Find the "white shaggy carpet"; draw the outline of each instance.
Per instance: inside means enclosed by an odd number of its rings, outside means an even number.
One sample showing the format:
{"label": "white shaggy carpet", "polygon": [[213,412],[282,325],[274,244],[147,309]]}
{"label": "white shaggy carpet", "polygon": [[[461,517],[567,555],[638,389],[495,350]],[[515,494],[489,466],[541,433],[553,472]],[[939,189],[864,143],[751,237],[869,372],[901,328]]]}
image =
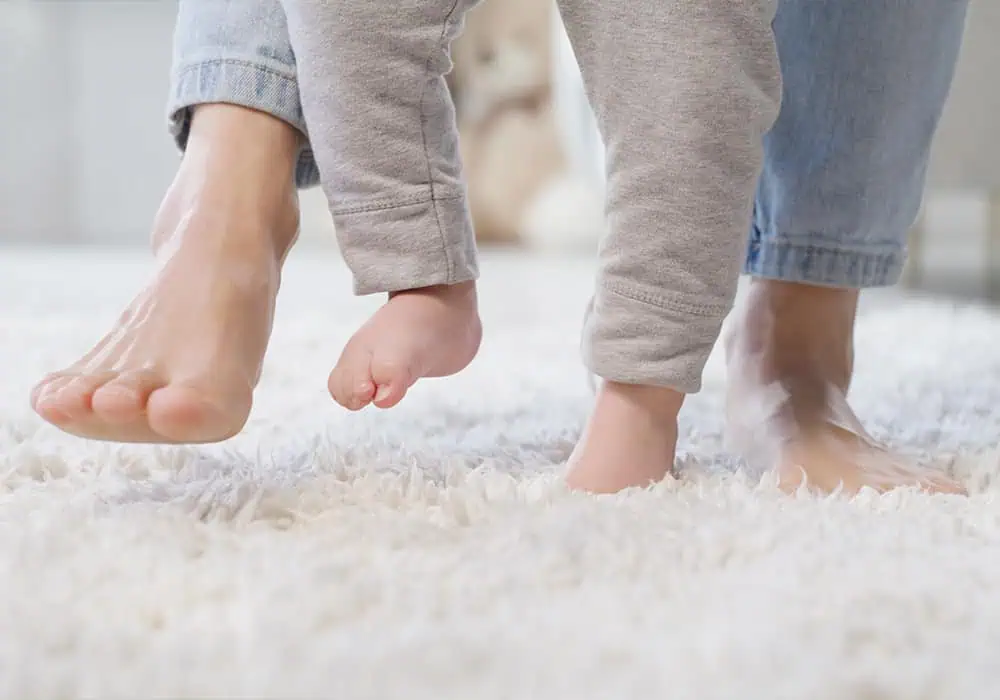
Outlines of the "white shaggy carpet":
{"label": "white shaggy carpet", "polygon": [[3,253],[0,275],[0,697],[13,699],[88,697],[142,698],[542,699],[983,700],[1000,697],[1000,462],[1000,316],[976,308],[876,294],[860,322],[856,405],[877,437],[952,465],[973,491],[970,499],[903,492],[854,498],[782,497],[770,482],[742,475],[721,450],[721,365],[713,358],[704,391],[685,407],[680,478],[646,492],[598,498],[565,494],[558,478],[587,408],[588,387],[577,353],[579,327],[590,282],[590,262],[489,257],[484,261],[483,306],[488,332],[480,359],[461,377],[422,383],[397,410],[353,415],[337,409],[325,394],[325,376],[349,333],[376,301],[351,299],[342,265],[314,249],[293,255],[257,407],[246,433],[225,446],[171,449],[82,443],[40,424],[26,408],[26,392],[36,376],[82,352],[117,312],[143,277],[145,257],[122,253],[53,254]]}

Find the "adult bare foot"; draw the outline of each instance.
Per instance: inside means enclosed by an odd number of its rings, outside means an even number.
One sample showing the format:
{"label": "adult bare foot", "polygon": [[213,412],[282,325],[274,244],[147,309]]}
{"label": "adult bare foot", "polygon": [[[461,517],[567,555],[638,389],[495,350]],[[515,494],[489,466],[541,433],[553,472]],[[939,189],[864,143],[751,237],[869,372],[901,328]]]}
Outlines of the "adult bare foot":
{"label": "adult bare foot", "polygon": [[389,299],[349,340],[329,378],[329,391],[336,401],[350,410],[359,410],[370,404],[384,409],[398,404],[409,388],[420,378],[441,377],[457,373],[466,367],[478,352],[482,334],[475,283],[471,281],[449,286],[442,285],[391,293]]}
{"label": "adult bare foot", "polygon": [[599,493],[613,493],[631,487],[645,487],[663,479],[673,468],[677,436],[677,416],[685,396],[667,388],[605,382],[598,390],[593,410],[584,431],[569,461],[567,483],[571,489]]}
{"label": "adult bare foot", "polygon": [[127,442],[211,442],[236,435],[247,419],[270,333],[281,265],[298,232],[298,204],[292,172],[300,146],[299,134],[285,123],[257,112],[229,105],[210,105],[197,109],[184,160],[155,220],[153,240],[157,266],[151,281],[127,308],[110,332],[87,354],[71,366],[42,380],[32,392],[32,406],[42,417],[67,432],[87,438]]}
{"label": "adult bare foot", "polygon": [[883,492],[901,486],[917,486],[934,492],[965,493],[961,486],[943,475],[890,452],[869,436],[846,401],[853,368],[853,331],[858,299],[858,290],[827,288],[767,280],[753,280],[745,304],[733,314],[725,335],[728,371],[727,428],[733,447],[757,466],[778,469],[781,487],[792,492],[804,484],[828,493],[841,487],[845,493],[855,493],[866,486]]}

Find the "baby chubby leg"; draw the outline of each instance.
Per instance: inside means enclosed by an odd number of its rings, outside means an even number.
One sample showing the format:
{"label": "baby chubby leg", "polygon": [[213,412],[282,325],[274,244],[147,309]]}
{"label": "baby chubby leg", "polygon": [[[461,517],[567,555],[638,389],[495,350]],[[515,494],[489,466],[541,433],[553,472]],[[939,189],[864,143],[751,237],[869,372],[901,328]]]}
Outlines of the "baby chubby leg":
{"label": "baby chubby leg", "polygon": [[373,402],[382,408],[396,404],[419,377],[451,375],[465,367],[478,351],[481,333],[474,286],[478,273],[474,238],[463,185],[454,111],[444,77],[450,69],[449,45],[470,2],[461,0],[400,0],[393,2],[284,0],[291,38],[298,61],[301,100],[323,186],[336,225],[339,244],[353,275],[356,294],[388,293],[388,301],[350,340],[330,377],[330,389],[336,401],[353,410]]}
{"label": "baby chubby leg", "polygon": [[614,491],[659,480],[673,467],[677,415],[684,395],[699,390],[702,370],[733,302],[762,154],[762,138],[777,116],[781,95],[780,72],[771,27],[775,0],[701,0],[609,2],[605,0],[563,0],[562,11],[605,140],[608,168],[608,234],[601,247],[597,287],[585,328],[584,355],[588,367],[604,380],[587,428],[571,460],[569,480],[573,487],[594,491]]}

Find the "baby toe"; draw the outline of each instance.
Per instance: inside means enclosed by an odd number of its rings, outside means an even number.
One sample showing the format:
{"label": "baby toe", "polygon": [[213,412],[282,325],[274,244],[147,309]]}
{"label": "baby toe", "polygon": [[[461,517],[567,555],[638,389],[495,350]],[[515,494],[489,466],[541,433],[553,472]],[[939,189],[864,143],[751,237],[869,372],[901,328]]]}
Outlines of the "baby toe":
{"label": "baby toe", "polygon": [[372,401],[378,408],[390,408],[399,403],[415,380],[414,372],[408,364],[395,359],[374,357],[372,362],[371,369],[371,376],[377,388]]}
{"label": "baby toe", "polygon": [[371,402],[376,390],[376,386],[371,375],[371,355],[368,351],[348,347],[343,354],[329,376],[328,385],[329,392],[336,402],[349,410],[355,411],[363,408]]}

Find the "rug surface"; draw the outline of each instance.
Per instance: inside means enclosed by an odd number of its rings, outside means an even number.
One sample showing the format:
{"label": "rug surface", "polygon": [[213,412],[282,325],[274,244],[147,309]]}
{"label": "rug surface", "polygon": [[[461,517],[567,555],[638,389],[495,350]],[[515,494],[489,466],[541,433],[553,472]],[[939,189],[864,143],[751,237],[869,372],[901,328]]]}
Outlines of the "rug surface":
{"label": "rug surface", "polygon": [[565,493],[559,476],[587,409],[589,388],[578,358],[578,335],[592,274],[591,262],[492,256],[483,261],[484,347],[478,360],[460,377],[421,383],[395,411],[340,411],[325,393],[326,376],[348,335],[379,301],[351,298],[345,268],[329,253],[305,250],[292,256],[274,337],[252,420],[244,434],[220,447],[172,448],[91,444],[61,435],[30,415],[25,396],[35,377],[76,357],[114,318],[149,271],[143,256],[129,253],[3,253],[0,274],[0,698],[82,697],[424,699],[491,700],[495,698],[734,700],[984,699],[1000,697],[1000,460],[1000,317],[984,309],[886,294],[872,296],[860,321],[854,402],[874,435],[915,454],[947,464],[970,487],[969,499],[907,492],[846,498],[783,497],[769,479],[748,475],[722,450],[722,368],[716,355],[709,364],[704,391],[686,405],[681,433],[680,476],[648,491],[596,498]]}

